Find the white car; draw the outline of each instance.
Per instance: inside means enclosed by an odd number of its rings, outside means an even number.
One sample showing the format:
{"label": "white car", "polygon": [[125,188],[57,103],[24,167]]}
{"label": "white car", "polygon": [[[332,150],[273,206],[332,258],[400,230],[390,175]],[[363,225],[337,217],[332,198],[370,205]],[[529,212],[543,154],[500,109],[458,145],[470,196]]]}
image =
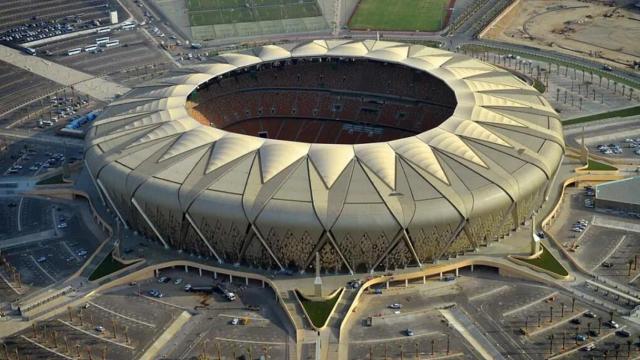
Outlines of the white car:
{"label": "white car", "polygon": [[99,325],[95,327],[95,331],[100,332],[98,333],[102,333],[106,330],[105,329],[103,326]]}
{"label": "white car", "polygon": [[174,282],[175,285],[180,285],[183,281],[183,279],[181,278],[177,278]]}
{"label": "white car", "polygon": [[234,318],[232,319],[230,324],[233,325],[237,325],[239,324],[239,320],[238,318]]}
{"label": "white car", "polygon": [[61,222],[63,223],[58,224],[57,228],[59,229],[63,229],[68,227],[68,224],[65,222]]}
{"label": "white car", "polygon": [[398,303],[394,303],[390,305],[389,304],[389,308],[394,309],[401,309],[402,307],[402,305]]}

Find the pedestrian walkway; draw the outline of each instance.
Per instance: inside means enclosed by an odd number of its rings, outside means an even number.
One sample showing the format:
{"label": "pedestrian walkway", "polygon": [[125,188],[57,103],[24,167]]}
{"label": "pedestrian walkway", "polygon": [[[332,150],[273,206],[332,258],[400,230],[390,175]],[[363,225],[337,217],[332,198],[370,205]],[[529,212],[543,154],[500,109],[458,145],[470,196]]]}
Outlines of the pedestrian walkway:
{"label": "pedestrian walkway", "polygon": [[4,46],[0,45],[0,60],[38,75],[58,83],[65,86],[72,86],[77,91],[102,101],[112,101],[117,95],[127,93],[130,88],[70,68],[38,57],[24,54],[17,50]]}

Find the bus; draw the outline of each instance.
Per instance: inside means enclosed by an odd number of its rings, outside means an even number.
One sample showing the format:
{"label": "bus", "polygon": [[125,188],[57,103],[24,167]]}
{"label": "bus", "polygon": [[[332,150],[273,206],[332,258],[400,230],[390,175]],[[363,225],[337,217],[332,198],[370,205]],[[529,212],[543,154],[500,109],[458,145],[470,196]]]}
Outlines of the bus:
{"label": "bus", "polygon": [[67,55],[68,56],[76,55],[81,53],[82,49],[80,48],[74,48],[76,49],[72,49],[68,50]]}
{"label": "bus", "polygon": [[107,43],[111,39],[108,37],[101,37],[96,39],[96,44],[98,45],[102,45]]}
{"label": "bus", "polygon": [[93,52],[97,51],[98,46],[96,45],[88,45],[90,46],[86,46],[84,49],[85,52]]}
{"label": "bus", "polygon": [[101,27],[103,28],[98,28],[97,31],[98,34],[102,34],[111,32],[111,28],[109,27]]}
{"label": "bus", "polygon": [[35,56],[36,54],[36,53],[35,49],[27,47],[26,46],[23,50],[26,54]]}
{"label": "bus", "polygon": [[121,29],[126,31],[135,29],[136,25],[132,23],[127,23],[129,24],[124,24]]}
{"label": "bus", "polygon": [[111,47],[120,45],[119,44],[119,40],[113,40],[108,42],[104,45],[107,47]]}

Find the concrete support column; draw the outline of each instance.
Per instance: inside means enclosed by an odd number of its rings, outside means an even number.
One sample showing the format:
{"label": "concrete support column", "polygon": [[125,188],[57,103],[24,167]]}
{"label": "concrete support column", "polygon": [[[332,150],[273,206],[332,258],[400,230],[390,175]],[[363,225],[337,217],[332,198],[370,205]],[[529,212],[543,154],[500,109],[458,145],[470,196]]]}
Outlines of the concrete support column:
{"label": "concrete support column", "polygon": [[184,267],[185,273],[188,273],[189,272],[188,267],[186,264]]}
{"label": "concrete support column", "polygon": [[408,287],[409,283],[408,284],[408,279],[405,279],[405,287]]}
{"label": "concrete support column", "polygon": [[386,281],[386,289],[389,289],[389,281]]}
{"label": "concrete support column", "polygon": [[440,280],[444,279],[443,278],[443,274],[441,271],[439,274]]}
{"label": "concrete support column", "polygon": [[474,266],[472,263],[470,266],[470,271],[473,272],[474,270]]}
{"label": "concrete support column", "polygon": [[247,276],[245,279],[245,285],[247,285],[248,287],[249,283],[249,279]]}
{"label": "concrete support column", "polygon": [[262,288],[265,288],[265,282],[263,279],[261,282]]}
{"label": "concrete support column", "polygon": [[229,277],[230,278],[229,282],[232,283],[233,281],[233,275],[230,274]]}
{"label": "concrete support column", "polygon": [[426,284],[426,275],[423,275],[422,280],[423,284]]}
{"label": "concrete support column", "polygon": [[456,268],[455,271],[455,276],[458,277],[459,275],[459,268]]}
{"label": "concrete support column", "polygon": [[202,269],[200,268],[198,268],[200,278],[201,276],[202,278]]}
{"label": "concrete support column", "polygon": [[217,272],[214,272],[214,279],[217,279],[218,277],[218,276]]}

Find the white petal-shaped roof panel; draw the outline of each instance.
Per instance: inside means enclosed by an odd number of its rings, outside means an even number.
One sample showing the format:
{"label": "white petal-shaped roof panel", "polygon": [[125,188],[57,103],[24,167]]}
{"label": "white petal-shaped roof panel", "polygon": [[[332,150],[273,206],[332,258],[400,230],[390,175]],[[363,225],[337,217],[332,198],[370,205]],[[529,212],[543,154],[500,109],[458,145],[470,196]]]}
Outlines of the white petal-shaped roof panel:
{"label": "white petal-shaped roof panel", "polygon": [[371,170],[391,188],[395,189],[396,159],[396,154],[390,146],[386,143],[371,143],[369,144],[359,144],[354,146],[357,158]]}
{"label": "white petal-shaped roof panel", "polygon": [[183,118],[178,120],[174,120],[170,122],[166,122],[156,129],[145,135],[141,137],[129,145],[128,147],[131,147],[143,144],[144,143],[162,138],[179,133],[191,130],[199,126],[198,122],[190,118]]}
{"label": "white petal-shaped roof panel", "polygon": [[207,174],[208,173],[247,154],[260,148],[264,141],[263,139],[255,137],[233,134],[231,133],[226,135],[216,142],[214,146],[206,170]]}
{"label": "white petal-shaped roof panel", "polygon": [[417,135],[417,137],[426,142],[431,146],[435,148],[452,154],[477,164],[486,168],[486,165],[471,148],[470,148],[457,136],[447,131],[437,128],[430,131]]}
{"label": "white petal-shaped roof panel", "polygon": [[308,156],[322,178],[328,188],[329,188],[333,185],[335,181],[352,160],[354,156],[353,145],[312,144],[308,153]]}
{"label": "white petal-shaped roof panel", "polygon": [[311,145],[297,142],[285,142],[268,140],[260,147],[260,161],[262,177],[262,182],[265,183],[280,172],[307,154],[307,153]]}
{"label": "white petal-shaped roof panel", "polygon": [[389,142],[389,145],[401,156],[417,166],[445,183],[449,183],[444,171],[432,150],[427,144],[415,137],[412,137]]}
{"label": "white petal-shaped roof panel", "polygon": [[258,53],[258,57],[259,57],[264,61],[269,61],[285,59],[291,56],[290,52],[278,46],[272,45],[267,45],[262,47]]}
{"label": "white petal-shaped roof panel", "polygon": [[210,127],[197,127],[192,130],[185,133],[163,154],[159,161],[163,161],[206,144],[214,142],[223,136],[226,132]]}
{"label": "white petal-shaped roof panel", "polygon": [[236,67],[244,67],[260,63],[262,60],[258,57],[246,54],[232,53],[218,55],[230,64]]}
{"label": "white petal-shaped roof panel", "polygon": [[493,143],[504,146],[511,147],[508,143],[487,129],[479,125],[475,122],[470,120],[465,120],[459,125],[455,131],[456,134],[462,136],[476,139]]}
{"label": "white petal-shaped roof panel", "polygon": [[318,41],[314,41],[296,47],[291,51],[291,55],[294,56],[306,57],[307,56],[318,56],[326,54],[327,50],[326,43]]}

